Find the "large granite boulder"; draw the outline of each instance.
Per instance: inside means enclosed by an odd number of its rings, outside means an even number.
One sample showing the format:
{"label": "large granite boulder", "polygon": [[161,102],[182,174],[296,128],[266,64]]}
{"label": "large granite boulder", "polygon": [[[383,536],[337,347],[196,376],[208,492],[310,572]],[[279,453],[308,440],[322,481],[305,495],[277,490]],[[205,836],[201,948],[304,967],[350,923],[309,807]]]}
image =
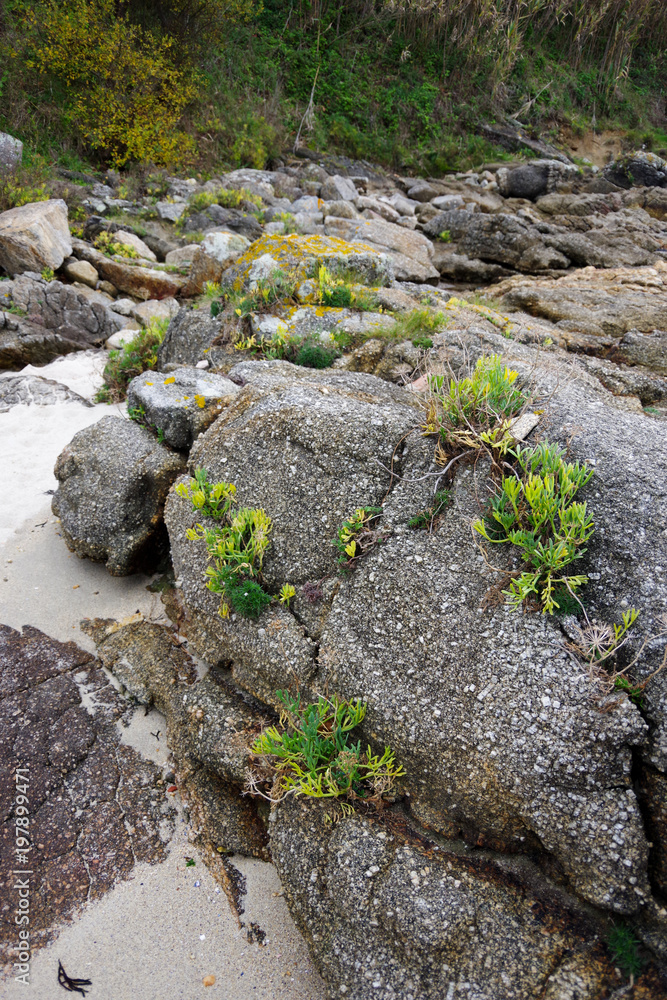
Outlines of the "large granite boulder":
{"label": "large granite boulder", "polygon": [[[543,883],[535,866],[488,854],[474,856],[427,838],[394,815],[334,819],[325,805],[287,800],[271,816],[271,850],[294,918],[330,988],[329,995],[354,1000],[373,1000],[378,997],[441,1000],[462,995],[481,1000],[522,1000],[538,996],[547,1000],[595,1000],[612,995],[619,982],[593,915],[560,888]],[[642,996],[658,999],[659,988]]]}
{"label": "large granite boulder", "polygon": [[554,190],[558,184],[571,180],[580,172],[574,164],[565,164],[557,160],[544,159],[534,161],[510,170],[503,168],[497,171],[496,180],[501,195],[507,198],[517,198],[535,200],[542,195]]}
{"label": "large granite boulder", "polygon": [[393,265],[396,279],[400,281],[427,282],[437,281],[438,274],[431,261],[433,250],[431,242],[423,234],[381,219],[359,219],[353,220],[330,217],[326,220],[325,229],[327,236],[337,238],[353,244],[364,244],[377,252],[388,255]]}
{"label": "large granite boulder", "polygon": [[128,387],[127,397],[128,409],[138,409],[147,423],[162,431],[163,439],[170,446],[178,450],[188,450],[199,434],[203,432],[216,418],[227,403],[240,391],[239,386],[225,377],[195,368],[181,367],[168,374],[152,371],[145,372],[131,381]]}
{"label": "large granite boulder", "polygon": [[107,416],[95,424],[77,433],[58,458],[54,470],[59,485],[52,502],[53,513],[60,518],[63,535],[69,548],[81,557],[104,562],[112,575],[123,576],[140,569],[153,568],[164,554],[162,516],[166,495],[175,478],[184,470],[185,461],[181,455],[158,443],[150,432],[136,423],[119,417]]}
{"label": "large granite boulder", "polygon": [[72,244],[68,224],[68,211],[66,203],[60,199],[51,199],[14,208],[0,214],[0,267],[12,276],[27,271],[40,272],[46,268],[56,270],[72,252]]}
{"label": "large granite boulder", "polygon": [[125,318],[111,308],[112,300],[102,293],[90,291],[55,280],[47,281],[36,273],[27,273],[18,276],[4,288],[0,285],[0,293],[5,292],[2,298],[24,314],[28,322],[58,334],[61,338],[78,342],[81,348],[101,345],[111,336],[125,325]]}
{"label": "large granite boulder", "polygon": [[568,268],[569,259],[557,250],[546,245],[543,235],[532,225],[524,219],[502,213],[491,215],[455,210],[440,213],[425,225],[424,232],[434,239],[446,232],[450,241],[456,245],[456,252],[468,258],[491,262],[522,271],[539,271]]}
{"label": "large granite boulder", "polygon": [[604,169],[604,176],[619,187],[628,189],[633,186],[658,187],[667,187],[667,162],[655,153],[640,150],[621,157]]}
{"label": "large granite boulder", "polygon": [[[296,279],[316,277],[319,266],[324,263],[331,273],[352,273],[360,283],[371,285],[389,285],[393,280],[394,274],[391,262],[386,253],[378,252],[377,248],[364,244],[352,244],[340,238],[291,234],[286,236],[276,235],[265,235],[253,243],[249,250],[224,272],[224,282],[238,290],[253,290],[259,282],[268,280],[278,271]],[[336,221],[342,223],[351,221],[341,219]]]}
{"label": "large granite boulder", "polygon": [[222,333],[222,326],[220,318],[213,318],[206,313],[182,307],[175,317],[171,320],[164,338],[158,350],[157,366],[160,371],[169,371],[173,368],[184,365],[189,366],[208,359],[212,359],[215,354],[215,343]]}
{"label": "large granite boulder", "polygon": [[[433,532],[411,530],[408,521],[428,504],[433,490],[433,443],[421,436],[419,405],[414,395],[365,375],[302,372],[282,362],[238,365],[246,386],[211,429],[197,439],[190,463],[237,485],[240,504],[263,507],[274,521],[272,543],[264,563],[265,585],[275,594],[286,579],[298,587],[292,614],[283,607],[266,610],[257,623],[219,619],[216,600],[201,584],[207,555],[184,535],[196,518],[186,501],[171,493],[166,514],[174,562],[188,614],[190,639],[203,657],[230,664],[235,681],[264,701],[275,705],[274,689],[296,681],[302,693],[328,690],[369,703],[361,737],[394,748],[404,765],[412,815],[444,836],[508,853],[527,853],[578,896],[604,910],[656,920],[647,872],[650,848],[633,784],[633,762],[643,755],[653,768],[667,771],[663,682],[660,675],[646,688],[647,720],[622,692],[609,699],[589,670],[566,649],[558,620],[536,614],[519,614],[498,603],[497,577],[483,559],[469,529],[491,487],[483,464],[456,472],[450,504]],[[659,423],[624,408],[583,370],[573,383],[568,362],[549,356],[542,365],[533,349],[475,329],[464,343],[469,356],[501,350],[549,404],[540,432],[569,445],[572,457],[595,462],[596,474],[587,495],[598,530],[582,568],[593,576],[584,595],[591,615],[615,622],[630,603],[641,610],[641,636],[658,634],[666,600],[658,584],[665,556],[659,513],[665,497],[665,446]],[[346,579],[335,577],[335,553],[329,543],[339,525],[358,506],[383,505],[383,540]],[[641,677],[661,655],[659,645],[642,654]],[[460,352],[463,333],[459,328],[443,335]],[[510,555],[494,552],[494,565],[510,569]],[[320,604],[310,601],[315,582]]]}

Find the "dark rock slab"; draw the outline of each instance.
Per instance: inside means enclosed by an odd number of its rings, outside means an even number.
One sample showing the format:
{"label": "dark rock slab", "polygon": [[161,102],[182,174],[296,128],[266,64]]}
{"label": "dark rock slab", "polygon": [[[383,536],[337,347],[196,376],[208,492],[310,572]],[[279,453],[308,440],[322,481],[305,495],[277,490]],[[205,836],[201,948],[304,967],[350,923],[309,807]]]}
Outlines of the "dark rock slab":
{"label": "dark rock slab", "polygon": [[[33,948],[46,944],[62,922],[71,918],[89,900],[100,896],[131,871],[136,860],[159,861],[165,856],[165,845],[160,834],[160,824],[172,822],[173,813],[164,810],[164,783],[158,767],[144,760],[130,747],[122,746],[115,723],[128,711],[128,703],[119,695],[91,655],[70,642],[62,644],[28,625],[20,632],[0,624],[0,802],[4,866],[0,880],[0,962],[12,962],[16,931],[14,916],[18,899],[13,869],[29,871],[31,913],[30,929]],[[28,815],[31,847],[22,855],[17,853],[15,820],[17,816],[15,768],[27,768]],[[92,714],[84,705],[90,695],[96,707]]]}

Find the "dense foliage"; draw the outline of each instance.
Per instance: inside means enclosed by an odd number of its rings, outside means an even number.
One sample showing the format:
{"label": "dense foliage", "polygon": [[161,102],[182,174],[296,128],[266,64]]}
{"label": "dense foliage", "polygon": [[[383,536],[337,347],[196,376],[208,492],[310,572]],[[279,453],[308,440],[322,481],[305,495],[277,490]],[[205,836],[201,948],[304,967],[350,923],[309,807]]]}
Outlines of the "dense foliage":
{"label": "dense foliage", "polygon": [[117,0],[0,0],[0,126],[53,156],[95,156],[106,162],[198,163],[203,170],[225,164],[262,167],[293,141],[301,125],[302,143],[431,173],[498,155],[479,134],[480,121],[509,116],[549,134],[607,128],[629,132],[629,144],[666,148],[665,91],[667,5],[658,0],[348,0]]}

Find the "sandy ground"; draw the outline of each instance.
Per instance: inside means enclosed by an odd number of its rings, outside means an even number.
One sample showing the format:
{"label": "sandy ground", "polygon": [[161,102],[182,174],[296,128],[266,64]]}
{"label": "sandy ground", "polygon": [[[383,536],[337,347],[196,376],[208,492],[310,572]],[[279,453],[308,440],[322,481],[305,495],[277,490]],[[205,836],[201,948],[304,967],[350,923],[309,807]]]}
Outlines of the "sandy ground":
{"label": "sandy ground", "polygon": [[[131,878],[94,903],[62,929],[53,944],[33,954],[29,985],[0,981],[0,998],[29,996],[39,1000],[52,1000],[66,995],[56,981],[59,959],[71,977],[89,979],[88,1000],[192,1000],[203,995],[233,1000],[284,998],[291,1000],[323,1000],[325,986],[311,964],[305,944],[289,915],[273,865],[240,857],[231,860],[247,879],[244,922],[257,922],[267,935],[266,945],[249,944],[225,898],[188,838],[187,824],[180,814],[167,858],[162,864],[134,866]],[[158,621],[162,613],[159,596],[147,591],[147,577],[111,578],[102,566],[80,559],[66,549],[46,491],[56,487],[52,472],[56,457],[75,432],[111,412],[108,406],[87,407],[68,401],[45,407],[20,405],[0,416],[0,621],[17,629],[29,623],[60,640],[72,640],[93,652],[92,640],[78,629],[81,618],[99,616],[121,619],[139,612]],[[73,355],[32,372],[60,381],[88,397],[94,392],[100,358]],[[150,734],[166,728],[157,711],[145,716],[141,708],[121,737],[147,757],[166,768],[169,754],[164,741]],[[214,986],[203,986],[203,977],[215,976]],[[185,867],[185,855],[195,858],[195,867]]]}

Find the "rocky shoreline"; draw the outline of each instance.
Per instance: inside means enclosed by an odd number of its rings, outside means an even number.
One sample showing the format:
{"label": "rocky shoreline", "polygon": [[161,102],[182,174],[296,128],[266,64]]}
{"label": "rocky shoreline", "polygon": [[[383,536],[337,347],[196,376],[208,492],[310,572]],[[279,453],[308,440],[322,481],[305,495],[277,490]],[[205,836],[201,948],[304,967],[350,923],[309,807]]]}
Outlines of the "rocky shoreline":
{"label": "rocky shoreline", "polygon": [[[81,558],[103,563],[112,576],[157,572],[165,618],[93,616],[81,627],[96,658],[40,634],[7,630],[2,664],[6,698],[25,698],[32,734],[60,723],[39,698],[69,677],[69,655],[107,687],[118,714],[131,702],[164,717],[174,783],[186,804],[196,847],[233,902],[230,854],[274,862],[291,912],[330,998],[599,998],[664,996],[667,955],[667,776],[664,538],[667,297],[667,184],[664,161],[641,152],[598,171],[540,159],[439,180],[391,177],[365,163],[287,163],[273,171],[240,170],[205,183],[171,178],[160,201],[118,199],[112,183],[91,185],[81,237],[70,234],[64,201],[38,203],[0,215],[0,263],[11,276],[0,284],[0,407],[66,406],[73,390],[20,369],[84,350],[117,349],[159,321],[165,328],[154,364],[128,382],[129,421],[120,411],[78,431],[56,460],[53,506],[65,544]],[[498,357],[523,389],[529,426],[510,440],[529,447],[551,440],[594,474],[581,492],[596,526],[583,558],[585,622],[609,631],[631,607],[640,613],[614,668],[633,680],[623,689],[581,655],[582,614],[548,615],[529,605],[513,611],[502,590],[518,571],[516,553],[479,548],[470,527],[496,491],[493,450],[471,443],[440,460],[428,414],[434,384],[460,385],[488,357]],[[270,802],[247,790],[255,740],[280,717],[285,687],[309,703],[324,693],[367,706],[358,737],[376,752],[390,746],[405,770],[395,789],[373,805],[296,797]],[[197,468],[234,487],[237,509],[264,512],[272,525],[260,575],[268,604],[247,618],[204,586],[209,558],[187,490]],[[80,718],[81,749],[59,762],[52,747],[34,751],[45,823],[65,836],[68,823],[47,821],[56,793],[47,779],[52,770],[72,793],[99,737],[75,700],[57,705]],[[344,520],[360,508],[374,511],[374,543],[341,575],[334,541]],[[85,825],[104,823],[94,806],[53,860],[98,857]],[[31,678],[30,642],[46,643],[47,675]],[[610,943],[619,928],[636,964],[626,963]],[[329,353],[328,367],[308,367],[301,350]],[[19,761],[18,735],[7,731],[7,761]],[[121,804],[126,828],[135,806]],[[122,208],[124,222],[104,218]]]}

